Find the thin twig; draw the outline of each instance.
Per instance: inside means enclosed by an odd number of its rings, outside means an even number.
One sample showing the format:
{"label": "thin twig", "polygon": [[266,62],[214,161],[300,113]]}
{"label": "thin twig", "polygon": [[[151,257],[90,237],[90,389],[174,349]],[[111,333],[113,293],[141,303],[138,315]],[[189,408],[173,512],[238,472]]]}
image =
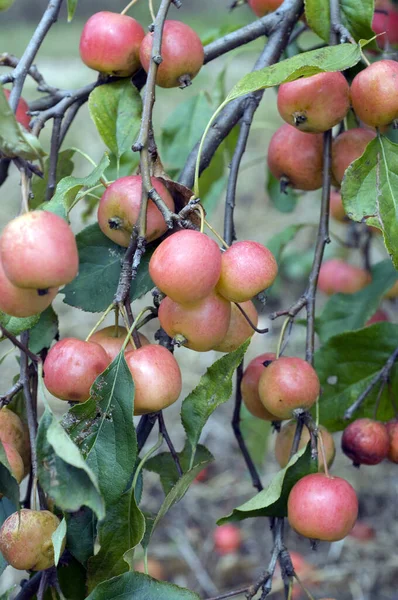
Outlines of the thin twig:
{"label": "thin twig", "polygon": [[1,396],[0,397],[0,409],[4,407],[2,406],[7,406],[12,400],[15,395],[23,389],[23,384],[20,380],[15,383],[5,395]]}
{"label": "thin twig", "polygon": [[30,351],[27,345],[24,345],[23,339],[24,338],[22,333],[20,342],[12,333],[7,330],[4,326],[0,325],[0,333],[5,337],[11,341],[13,345],[19,349],[30,358],[33,362],[37,363],[41,360],[39,356],[35,354]]}
{"label": "thin twig", "polygon": [[21,591],[17,595],[14,600],[31,600],[38,591],[42,577],[44,573],[43,571],[39,571],[32,576],[31,579],[27,580],[22,586]]}
{"label": "thin twig", "polygon": [[159,431],[163,436],[169,449],[177,470],[179,477],[183,477],[183,472],[180,461],[179,457],[175,449],[166,427],[162,411],[160,411],[158,415]]}

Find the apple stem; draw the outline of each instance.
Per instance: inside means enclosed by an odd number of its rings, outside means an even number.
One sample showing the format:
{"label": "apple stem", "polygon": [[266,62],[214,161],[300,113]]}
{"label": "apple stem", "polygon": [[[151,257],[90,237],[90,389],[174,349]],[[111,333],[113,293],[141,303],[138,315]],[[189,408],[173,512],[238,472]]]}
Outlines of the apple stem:
{"label": "apple stem", "polygon": [[134,349],[137,349],[132,336],[133,332],[137,326],[143,315],[147,312],[153,312],[153,307],[149,306],[148,306],[143,309],[142,309],[134,320],[134,321],[130,328],[122,346],[121,351],[122,353],[125,350],[129,342],[133,345]]}
{"label": "apple stem", "polygon": [[315,600],[311,593],[309,591],[303,584],[297,574],[295,573],[294,577],[295,577],[301,588],[309,600]]}
{"label": "apple stem", "polygon": [[198,203],[195,208],[195,209],[199,212],[201,221],[200,226],[200,233],[204,233],[205,215],[204,210],[202,206]]}
{"label": "apple stem", "polygon": [[98,328],[103,322],[109,313],[115,308],[115,304],[110,304],[103,314],[99,320],[87,336],[85,341],[88,342],[90,338],[95,332]]}
{"label": "apple stem", "polygon": [[138,0],[131,0],[131,2],[122,10],[120,14],[123,15],[125,15],[129,10]]}
{"label": "apple stem", "polygon": [[317,434],[321,451],[322,459],[323,459],[325,475],[330,478],[327,462],[325,449],[322,436],[322,434],[318,429],[318,434]]}
{"label": "apple stem", "polygon": [[208,221],[204,218],[204,223],[217,238],[226,249],[227,249],[230,247],[227,243],[217,231],[212,227]]}
{"label": "apple stem", "polygon": [[149,9],[153,23],[156,19],[156,17],[153,5],[153,0],[148,0]]}
{"label": "apple stem", "polygon": [[236,302],[232,303],[235,305],[244,317],[252,329],[256,332],[260,334],[263,334],[268,333],[269,329],[267,328],[260,329],[256,327],[244,310],[239,303]]}
{"label": "apple stem", "polygon": [[291,321],[292,320],[290,316],[286,318],[282,326],[278,342],[276,353],[276,358],[277,360],[280,356],[282,350],[282,346],[286,330],[288,326]]}

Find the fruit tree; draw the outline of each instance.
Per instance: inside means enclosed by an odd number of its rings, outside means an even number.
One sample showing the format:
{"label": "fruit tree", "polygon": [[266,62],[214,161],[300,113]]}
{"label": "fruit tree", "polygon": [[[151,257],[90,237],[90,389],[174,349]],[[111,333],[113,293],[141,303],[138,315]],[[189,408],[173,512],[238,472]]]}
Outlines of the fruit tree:
{"label": "fruit tree", "polygon": [[[0,187],[18,178],[19,208],[9,208],[5,192],[1,202],[13,213],[0,232],[0,340],[5,342],[0,409],[0,571],[13,566],[14,586],[6,598],[213,600],[236,597],[257,600],[279,591],[286,600],[336,595],[336,588],[322,588],[314,573],[290,543],[299,536],[319,547],[349,537],[361,512],[361,495],[355,480],[356,469],[394,468],[398,460],[398,325],[393,323],[398,281],[398,56],[395,49],[398,8],[391,2],[333,0],[238,0],[225,4],[224,24],[216,31],[208,14],[196,32],[186,0],[133,0],[120,12],[108,1],[81,26],[76,44],[87,78],[83,88],[55,87],[41,68],[39,51],[49,32],[56,34],[61,20],[77,20],[83,0],[49,0],[24,52],[18,57],[5,51],[0,57]],[[233,425],[222,429],[241,451],[233,461],[245,501],[236,503],[225,485],[224,503],[208,544],[215,562],[233,560],[251,546],[248,527],[255,519],[257,530],[271,529],[269,548],[256,561],[262,575],[246,573],[227,590],[220,589],[208,578],[183,527],[169,524],[185,494],[201,493],[200,513],[208,513],[214,474],[225,469],[217,454],[221,444],[210,452],[202,435],[229,400]],[[198,581],[186,586],[171,577],[162,561],[150,556],[163,527],[170,530]],[[67,142],[82,109],[89,113],[103,158],[97,160]],[[264,196],[264,207],[254,214],[244,191],[247,167],[257,180],[266,169],[267,191],[257,185],[256,196]],[[148,510],[146,485],[149,471],[157,475],[158,511]],[[265,479],[258,456],[272,438],[272,474]],[[257,57],[250,73],[241,69],[240,52],[247,47]],[[263,136],[254,161],[245,159],[255,129]],[[203,368],[201,379],[192,386],[187,355]],[[72,334],[61,302],[81,316]],[[0,11],[11,15],[20,1],[2,0]],[[265,101],[273,116],[265,124],[257,117]],[[248,422],[260,432],[260,446],[251,435]],[[26,101],[30,79],[36,86],[35,96]],[[15,367],[9,388],[5,364]]]}

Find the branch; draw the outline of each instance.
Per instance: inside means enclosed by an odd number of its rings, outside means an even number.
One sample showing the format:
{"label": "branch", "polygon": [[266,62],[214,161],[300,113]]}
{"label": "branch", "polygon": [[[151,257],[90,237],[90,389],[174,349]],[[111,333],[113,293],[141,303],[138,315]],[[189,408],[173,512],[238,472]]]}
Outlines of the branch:
{"label": "branch", "polygon": [[166,427],[162,411],[161,410],[158,414],[159,431],[163,436],[169,449],[176,467],[179,477],[183,477],[183,472],[180,461],[179,457],[175,449]]}
{"label": "branch", "polygon": [[31,579],[27,580],[23,585],[21,581],[22,588],[15,598],[15,600],[31,600],[38,591],[42,577],[44,572],[40,571],[34,574]]}
{"label": "branch", "polygon": [[40,362],[40,357],[29,350],[28,346],[23,343],[23,333],[21,336],[21,341],[20,341],[2,325],[0,325],[0,333],[12,342],[12,344],[23,352],[35,363]]}
{"label": "branch", "polygon": [[[43,76],[35,65],[32,65],[28,71],[29,76],[31,76],[38,85],[37,90],[43,92],[54,94],[58,91],[58,89],[47,84]],[[0,66],[12,67],[15,70],[20,61],[17,57],[9,53],[5,52],[5,53],[0,54]],[[0,77],[0,82],[3,86],[6,83],[12,82],[14,79],[14,73],[10,72]]]}

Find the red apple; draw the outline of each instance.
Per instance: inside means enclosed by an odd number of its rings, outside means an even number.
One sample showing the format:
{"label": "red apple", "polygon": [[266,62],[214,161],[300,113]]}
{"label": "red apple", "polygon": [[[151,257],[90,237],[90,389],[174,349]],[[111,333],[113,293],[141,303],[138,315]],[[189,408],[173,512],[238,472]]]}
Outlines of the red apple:
{"label": "red apple", "polygon": [[[128,247],[133,228],[137,221],[141,204],[142,182],[142,176],[127,176],[119,179],[108,186],[100,200],[98,208],[98,223],[103,233],[114,242],[124,247]],[[152,200],[148,200],[146,230],[146,238],[148,242],[155,240],[165,233],[168,228],[162,215]],[[167,189],[159,179],[152,177],[151,183],[169,209],[174,212],[174,201]]]}
{"label": "red apple", "polygon": [[139,415],[156,412],[160,411],[174,403],[178,398],[181,392],[182,386],[181,373],[177,362],[172,353],[162,346],[158,345],[150,344],[126,353],[125,358],[132,375],[135,385],[134,408],[134,414]]}
{"label": "red apple", "polygon": [[90,397],[90,389],[98,375],[106,369],[110,362],[109,358],[103,347],[96,343],[82,341],[75,338],[65,338],[54,345],[50,350],[44,362],[44,382],[49,392],[61,400],[84,402]]}
{"label": "red apple", "polygon": [[[233,302],[231,305],[231,315],[227,333],[221,343],[214,347],[214,350],[221,352],[231,352],[235,350],[255,333],[254,329],[250,325],[239,309]],[[257,326],[258,322],[258,315],[255,306],[250,300],[239,304],[246,314],[250,319],[254,326]]]}
{"label": "red apple", "polygon": [[242,537],[241,532],[238,527],[232,524],[226,524],[220,526],[214,530],[213,538],[216,551],[220,554],[230,554],[238,551],[241,545],[242,541]]}
{"label": "red apple", "polygon": [[130,76],[138,70],[140,66],[139,49],[145,34],[143,27],[132,17],[107,11],[101,11],[91,16],[84,26],[81,36],[79,49],[82,60],[88,67],[101,72],[124,77]]}
{"label": "red apple", "polygon": [[[275,444],[275,457],[281,468],[285,468],[290,459],[290,455],[295,434],[297,423],[294,419],[283,425],[276,437]],[[324,448],[328,467],[332,466],[335,456],[335,446],[333,438],[329,431],[320,424],[319,429]],[[303,427],[298,448],[299,450],[306,446],[310,440],[310,434],[307,427]],[[318,438],[318,470],[324,472],[324,464],[323,455],[321,448],[320,440]]]}
{"label": "red apple", "polygon": [[261,375],[265,369],[264,363],[268,361],[273,361],[277,356],[273,353],[264,353],[252,360],[248,365],[244,372],[241,383],[241,389],[242,399],[246,407],[250,413],[257,417],[267,421],[276,421],[280,420],[279,418],[269,412],[264,406],[260,398],[258,388]]}
{"label": "red apple", "polygon": [[345,211],[342,200],[340,192],[332,190],[330,193],[330,215],[336,220],[340,222],[347,222],[349,219]]}
{"label": "red apple", "polygon": [[[21,97],[18,102],[17,109],[15,115],[17,121],[24,127],[29,130],[30,121],[32,117],[28,113],[29,107],[26,101]],[[10,94],[10,90],[2,88],[8,101]]]}
{"label": "red apple", "polygon": [[359,291],[371,282],[371,275],[365,270],[350,264],[340,259],[331,259],[324,262],[321,267],[318,280],[318,289],[328,295],[336,293],[353,294]]}
{"label": "red apple", "polygon": [[388,125],[398,118],[398,63],[392,60],[381,60],[372,64],[358,73],[352,82],[351,87],[351,97],[353,108],[358,118],[371,127],[379,127],[384,125]]}
{"label": "red apple", "polygon": [[373,315],[366,323],[365,326],[369,326],[375,323],[389,321],[389,317],[387,313],[382,309],[378,309]]}
{"label": "red apple", "polygon": [[398,463],[398,420],[392,420],[386,424],[386,428],[389,436],[389,448],[387,457],[389,461],[394,463]]}
{"label": "red apple", "polygon": [[384,423],[367,418],[362,418],[354,421],[345,428],[341,442],[343,452],[352,460],[355,467],[361,464],[372,465],[378,464],[383,461],[387,457],[389,450],[389,434]]}
{"label": "red apple", "polygon": [[349,536],[361,542],[366,542],[372,540],[376,537],[376,532],[374,528],[370,525],[362,521],[358,520],[349,534]]}
{"label": "red apple", "polygon": [[265,16],[267,14],[274,11],[281,6],[283,0],[248,0],[248,4],[255,14],[259,17]]}
{"label": "red apple", "polygon": [[364,152],[368,144],[376,137],[376,133],[367,129],[357,128],[346,130],[334,139],[332,146],[332,174],[335,181],[340,185],[343,179],[346,170],[352,162],[358,159]]}
{"label": "red apple", "polygon": [[[111,361],[113,361],[119,353],[128,333],[126,328],[119,326],[118,325],[117,332],[115,326],[110,326],[97,331],[91,336],[89,341],[98,344],[103,347]],[[145,335],[138,333],[141,345],[142,346],[150,344],[149,340]],[[125,350],[126,353],[135,349],[130,342],[129,342]]]}

